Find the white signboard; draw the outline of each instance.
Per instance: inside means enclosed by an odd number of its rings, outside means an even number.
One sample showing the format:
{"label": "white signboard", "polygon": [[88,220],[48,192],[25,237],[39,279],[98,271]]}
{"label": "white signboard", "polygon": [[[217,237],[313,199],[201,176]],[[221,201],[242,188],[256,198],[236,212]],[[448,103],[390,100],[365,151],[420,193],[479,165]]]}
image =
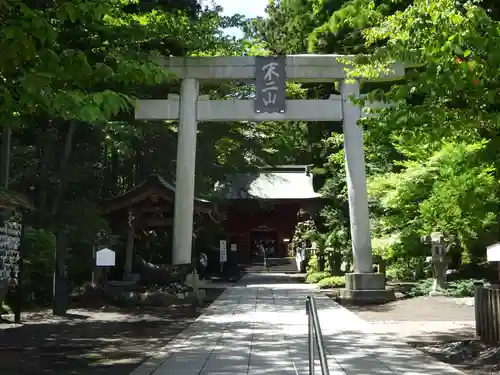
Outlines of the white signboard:
{"label": "white signboard", "polygon": [[220,250],[222,251],[224,251],[222,250],[227,251],[227,241],[223,240],[220,240]]}
{"label": "white signboard", "polygon": [[96,266],[103,267],[108,267],[115,266],[115,252],[107,247],[96,252]]}
{"label": "white signboard", "polygon": [[231,251],[237,251],[237,244],[231,244]]}
{"label": "white signboard", "polygon": [[227,261],[227,243],[225,240],[221,240],[220,243],[220,263],[228,262]]}
{"label": "white signboard", "polygon": [[490,262],[500,262],[500,243],[496,243],[487,247],[487,261]]}

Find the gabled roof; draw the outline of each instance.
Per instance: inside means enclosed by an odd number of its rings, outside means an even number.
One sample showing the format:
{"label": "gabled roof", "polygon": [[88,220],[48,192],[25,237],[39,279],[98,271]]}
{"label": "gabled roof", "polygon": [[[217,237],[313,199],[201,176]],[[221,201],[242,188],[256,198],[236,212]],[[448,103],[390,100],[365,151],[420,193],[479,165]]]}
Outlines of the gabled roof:
{"label": "gabled roof", "polygon": [[[175,197],[176,187],[172,184],[163,179],[159,174],[150,174],[146,180],[122,194],[108,198],[102,201],[101,204],[102,209],[106,212],[114,211],[141,202],[150,196],[152,191],[157,192],[160,197],[168,201],[173,202]],[[211,202],[200,198],[195,198],[195,211],[204,211],[211,208]]]}
{"label": "gabled roof", "polygon": [[32,205],[27,197],[14,191],[3,188],[0,188],[0,207],[16,208],[20,208],[30,210],[35,210],[34,206]]}
{"label": "gabled roof", "polygon": [[299,199],[310,199],[321,198],[320,194],[315,192],[313,186],[312,175],[307,172],[307,166],[301,165],[289,165],[261,169],[260,171],[253,173],[240,173],[228,176],[224,182],[217,183],[215,188],[216,194],[223,199],[257,199],[276,200]]}

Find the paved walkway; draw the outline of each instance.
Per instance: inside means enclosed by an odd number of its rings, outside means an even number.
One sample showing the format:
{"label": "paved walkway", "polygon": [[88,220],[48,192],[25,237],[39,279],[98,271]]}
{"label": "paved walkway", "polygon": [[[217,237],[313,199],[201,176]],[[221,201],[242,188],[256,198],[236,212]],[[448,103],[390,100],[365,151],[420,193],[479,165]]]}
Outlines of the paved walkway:
{"label": "paved walkway", "polygon": [[[292,284],[290,276],[282,274],[249,274],[234,286],[228,289],[187,329],[167,346],[129,375],[268,375],[287,375],[308,374],[307,319],[305,312],[305,299],[308,294],[315,293],[326,347],[331,375],[384,375],[388,374],[409,375],[441,375],[462,374],[458,370],[436,361],[392,337],[386,337],[372,330],[371,325],[308,286],[303,284]],[[321,374],[318,362],[316,374]]]}

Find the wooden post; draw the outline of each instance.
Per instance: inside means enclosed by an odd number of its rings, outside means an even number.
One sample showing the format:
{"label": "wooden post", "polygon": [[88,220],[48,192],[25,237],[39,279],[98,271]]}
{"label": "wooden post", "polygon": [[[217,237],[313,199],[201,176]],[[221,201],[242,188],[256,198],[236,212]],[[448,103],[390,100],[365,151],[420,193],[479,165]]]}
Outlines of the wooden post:
{"label": "wooden post", "polygon": [[491,339],[492,343],[497,341],[498,333],[497,316],[498,317],[497,305],[498,295],[498,290],[496,289],[491,289],[491,302],[490,306],[491,316]]}
{"label": "wooden post", "polygon": [[128,217],[127,235],[126,246],[125,269],[125,273],[130,274],[132,271],[132,267],[134,255],[134,248],[135,226],[135,219],[132,212],[129,212]]}
{"label": "wooden post", "polygon": [[476,284],[474,287],[474,301],[475,319],[476,335],[479,339],[482,335],[482,330],[481,323],[481,321],[482,323],[480,311],[481,313],[481,309],[482,286],[480,284]]}
{"label": "wooden post", "polygon": [[92,271],[91,280],[92,284],[96,284],[96,247],[95,243],[93,243],[92,248]]}
{"label": "wooden post", "polygon": [[496,334],[494,338],[495,340],[495,344],[498,344],[500,341],[500,289],[495,289],[495,298],[494,303],[495,313],[495,317],[494,315],[496,330]]}

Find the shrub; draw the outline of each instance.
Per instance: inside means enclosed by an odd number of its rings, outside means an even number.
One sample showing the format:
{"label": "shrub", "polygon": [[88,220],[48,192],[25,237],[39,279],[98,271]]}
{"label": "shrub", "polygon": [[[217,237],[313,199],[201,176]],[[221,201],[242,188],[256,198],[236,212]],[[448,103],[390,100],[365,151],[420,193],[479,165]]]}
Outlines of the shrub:
{"label": "shrub", "polygon": [[[451,297],[474,297],[474,284],[480,283],[487,288],[490,284],[486,280],[482,279],[465,279],[453,281],[448,283],[447,287],[444,291],[444,295]],[[418,282],[412,287],[408,293],[409,296],[414,297],[428,295],[432,289],[433,282],[433,278],[427,278],[429,279],[422,280]]]}
{"label": "shrub", "polygon": [[412,286],[408,292],[408,296],[413,297],[428,295],[432,289],[433,281],[432,277],[427,279],[421,280],[417,282],[414,286]]}
{"label": "shrub", "polygon": [[344,287],[345,285],[345,277],[341,276],[329,276],[327,277],[322,279],[318,282],[318,286],[322,289],[339,288]]}
{"label": "shrub", "polygon": [[306,283],[311,284],[315,284],[328,277],[329,277],[328,273],[324,272],[310,272],[312,273],[308,273],[306,277]]}
{"label": "shrub", "polygon": [[408,280],[412,280],[413,278],[414,267],[402,262],[391,264],[391,265],[387,267],[386,274],[387,279],[390,280],[403,281]]}
{"label": "shrub", "polygon": [[33,298],[34,302],[44,304],[52,299],[53,275],[55,262],[54,258],[55,240],[55,236],[50,232],[40,229],[27,228],[25,232],[23,253],[24,259],[23,279],[25,294]]}
{"label": "shrub", "polygon": [[460,280],[449,282],[446,292],[447,295],[455,297],[474,297],[474,290],[475,284],[480,283],[485,287],[490,287],[490,283],[483,279],[478,280],[476,279],[463,279],[465,280]]}
{"label": "shrub", "polygon": [[311,255],[308,261],[307,268],[307,273],[315,273],[320,272],[319,267],[318,257],[315,255]]}

